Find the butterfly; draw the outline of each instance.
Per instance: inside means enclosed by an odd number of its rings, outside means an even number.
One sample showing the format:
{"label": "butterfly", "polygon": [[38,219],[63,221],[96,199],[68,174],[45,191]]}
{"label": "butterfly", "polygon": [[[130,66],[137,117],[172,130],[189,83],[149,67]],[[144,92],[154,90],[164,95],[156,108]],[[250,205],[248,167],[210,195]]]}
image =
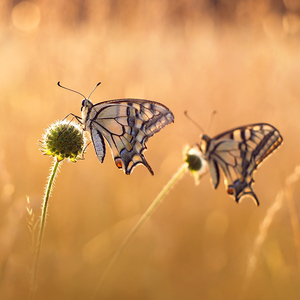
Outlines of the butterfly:
{"label": "butterfly", "polygon": [[146,143],[148,139],[167,125],[174,122],[174,115],[167,107],[160,103],[152,101],[137,99],[119,99],[106,101],[95,104],[89,99],[91,95],[100,83],[98,83],[91,93],[88,98],[77,92],[64,87],[58,82],[58,86],[77,93],[83,96],[81,110],[82,116],[80,117],[73,114],[68,114],[75,117],[83,126],[83,130],[88,131],[90,134],[98,160],[102,163],[104,161],[106,150],[104,139],[105,138],[111,149],[112,155],[116,165],[119,169],[123,169],[124,173],[128,175],[132,173],[133,169],[139,164],[145,165],[153,176],[154,172],[144,157],[143,153],[147,148]]}
{"label": "butterfly", "polygon": [[224,181],[228,194],[233,196],[238,203],[243,196],[249,195],[253,198],[257,206],[259,205],[258,199],[251,186],[254,181],[253,177],[253,173],[265,158],[273,152],[282,143],[283,139],[278,130],[270,124],[264,123],[258,123],[239,127],[229,130],[211,138],[206,135],[202,135],[200,144],[195,144],[203,155],[210,171],[212,184],[215,189],[218,187],[220,180],[220,167],[224,174]]}

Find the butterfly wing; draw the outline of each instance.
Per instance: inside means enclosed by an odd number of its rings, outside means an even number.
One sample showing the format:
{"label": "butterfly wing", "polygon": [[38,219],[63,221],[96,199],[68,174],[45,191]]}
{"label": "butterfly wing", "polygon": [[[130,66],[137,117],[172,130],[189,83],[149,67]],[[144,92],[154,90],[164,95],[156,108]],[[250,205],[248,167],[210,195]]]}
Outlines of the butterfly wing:
{"label": "butterfly wing", "polygon": [[283,140],[278,130],[270,124],[262,123],[258,123],[236,128],[220,134],[211,139],[207,136],[203,136],[200,147],[209,163],[210,170],[212,181],[214,188],[218,187],[220,176],[219,166],[225,174],[225,183],[228,194],[233,195],[237,203],[244,195],[250,195],[255,201],[258,206],[259,202],[252,188],[253,178],[253,171],[256,170],[260,163],[280,145]]}
{"label": "butterfly wing", "polygon": [[104,136],[110,146],[115,163],[118,168],[122,168],[126,174],[130,174],[136,165],[144,164],[153,175],[153,171],[143,155],[143,151],[147,148],[146,145],[147,140],[166,125],[174,121],[174,117],[171,111],[166,107],[159,103],[151,101],[135,99],[120,99],[108,101],[93,105],[86,118],[86,127],[91,133],[93,143],[95,148],[96,154],[100,162],[103,162],[105,154],[105,147],[102,136]]}

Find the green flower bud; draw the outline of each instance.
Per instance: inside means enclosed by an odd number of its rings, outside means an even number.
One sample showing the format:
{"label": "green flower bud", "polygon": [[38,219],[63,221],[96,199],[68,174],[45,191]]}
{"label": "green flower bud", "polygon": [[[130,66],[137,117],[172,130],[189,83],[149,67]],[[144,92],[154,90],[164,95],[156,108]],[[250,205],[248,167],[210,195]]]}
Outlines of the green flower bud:
{"label": "green flower bud", "polygon": [[205,158],[198,145],[196,145],[192,147],[187,147],[184,152],[184,159],[188,166],[188,168],[195,179],[196,184],[199,184],[200,180],[200,179],[208,170],[208,164]]}

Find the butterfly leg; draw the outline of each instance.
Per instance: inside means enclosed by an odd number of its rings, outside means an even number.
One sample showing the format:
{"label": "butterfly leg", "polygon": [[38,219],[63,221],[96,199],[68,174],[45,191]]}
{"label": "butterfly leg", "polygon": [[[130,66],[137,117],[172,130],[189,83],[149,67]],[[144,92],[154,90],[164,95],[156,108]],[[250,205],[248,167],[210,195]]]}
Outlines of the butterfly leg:
{"label": "butterfly leg", "polygon": [[63,121],[69,117],[71,114],[72,116],[72,117],[65,129],[61,132],[60,133],[58,136],[58,139],[64,131],[67,130],[67,129],[69,125],[72,121],[75,118],[78,123],[82,125],[81,119],[82,118],[72,113],[69,113],[69,114],[65,116],[62,120]]}
{"label": "butterfly leg", "polygon": [[78,123],[82,124],[82,118],[72,113],[70,113],[66,115],[62,120],[63,120],[67,119],[71,114],[72,118],[70,122],[75,118],[76,119]]}

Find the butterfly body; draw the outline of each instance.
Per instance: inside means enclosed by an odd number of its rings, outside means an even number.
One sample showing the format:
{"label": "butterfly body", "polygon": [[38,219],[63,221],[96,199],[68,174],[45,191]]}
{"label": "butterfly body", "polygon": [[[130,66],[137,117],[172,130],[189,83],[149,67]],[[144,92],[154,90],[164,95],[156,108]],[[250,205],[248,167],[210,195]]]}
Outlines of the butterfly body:
{"label": "butterfly body", "polygon": [[266,123],[257,123],[235,128],[211,138],[203,134],[199,147],[209,165],[212,182],[215,189],[218,187],[220,179],[220,167],[224,174],[227,192],[235,198],[238,203],[243,196],[248,195],[254,199],[257,205],[259,205],[258,199],[251,186],[254,181],[253,177],[253,173],[262,161],[278,147],[283,141],[282,137],[277,129],[271,125]]}
{"label": "butterfly body", "polygon": [[147,140],[166,125],[174,122],[174,117],[171,111],[165,106],[157,102],[138,99],[121,99],[105,101],[100,103],[94,104],[88,99],[83,99],[81,108],[83,129],[90,132],[95,151],[98,158],[102,164],[106,153],[104,139],[105,138],[110,146],[115,163],[118,168],[124,170],[125,174],[130,174],[135,166],[139,164],[144,164],[153,175],[153,172],[142,152],[147,148],[146,145]]}

